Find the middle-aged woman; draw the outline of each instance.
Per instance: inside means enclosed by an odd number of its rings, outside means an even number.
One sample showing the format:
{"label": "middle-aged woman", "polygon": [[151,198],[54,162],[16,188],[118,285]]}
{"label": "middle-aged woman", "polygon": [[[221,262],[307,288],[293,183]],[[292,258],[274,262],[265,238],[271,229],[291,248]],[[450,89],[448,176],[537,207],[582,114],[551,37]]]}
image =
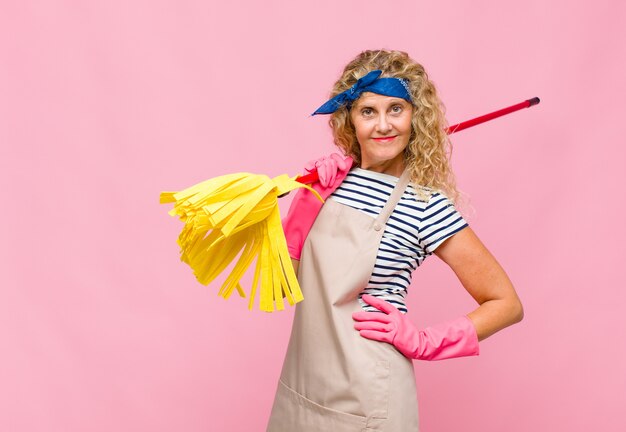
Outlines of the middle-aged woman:
{"label": "middle-aged woman", "polygon": [[[418,431],[418,411],[413,359],[436,360],[479,354],[478,342],[523,318],[523,308],[508,276],[452,204],[457,194],[449,162],[449,146],[443,107],[423,67],[401,51],[365,51],[348,64],[332,90],[332,98],[314,113],[329,114],[335,142],[347,157],[332,156],[315,161],[321,180],[315,187],[327,198],[320,210],[312,193],[300,189],[283,221],[289,249],[305,299],[297,305],[290,339],[267,431],[395,431]],[[451,267],[463,286],[479,305],[474,311],[453,320],[419,330],[408,320],[405,298],[413,271],[432,253]]]}

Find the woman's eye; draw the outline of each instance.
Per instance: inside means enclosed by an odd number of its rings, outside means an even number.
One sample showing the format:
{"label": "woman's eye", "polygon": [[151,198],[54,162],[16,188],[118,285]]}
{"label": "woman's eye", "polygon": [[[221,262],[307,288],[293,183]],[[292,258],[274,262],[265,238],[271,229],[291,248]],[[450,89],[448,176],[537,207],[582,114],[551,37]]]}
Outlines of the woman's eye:
{"label": "woman's eye", "polygon": [[373,110],[369,108],[365,108],[360,112],[365,116],[371,116],[373,114]]}
{"label": "woman's eye", "polygon": [[400,105],[396,105],[394,106],[393,106],[391,110],[392,110],[393,113],[401,113],[402,111],[402,107]]}

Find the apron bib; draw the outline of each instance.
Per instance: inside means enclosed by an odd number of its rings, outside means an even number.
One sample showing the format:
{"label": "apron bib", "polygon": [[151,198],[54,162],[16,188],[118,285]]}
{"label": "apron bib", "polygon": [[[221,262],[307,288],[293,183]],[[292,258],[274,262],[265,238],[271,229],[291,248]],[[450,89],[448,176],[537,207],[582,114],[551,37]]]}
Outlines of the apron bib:
{"label": "apron bib", "polygon": [[355,209],[330,199],[326,200],[312,227],[304,244],[298,277],[305,299],[296,305],[291,335],[267,429],[268,432],[351,432],[360,431],[411,432],[418,431],[418,408],[413,363],[390,344],[363,338],[355,328],[351,313],[363,310],[357,299],[371,277],[386,222],[409,182],[409,173],[405,169],[383,210],[376,219]]}

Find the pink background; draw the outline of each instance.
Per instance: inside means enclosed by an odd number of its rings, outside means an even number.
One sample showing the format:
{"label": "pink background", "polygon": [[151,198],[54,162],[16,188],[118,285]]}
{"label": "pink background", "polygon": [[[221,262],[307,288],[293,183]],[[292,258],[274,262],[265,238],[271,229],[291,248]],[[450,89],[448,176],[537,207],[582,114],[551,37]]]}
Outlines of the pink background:
{"label": "pink background", "polygon": [[[4,431],[263,431],[267,422],[290,331],[293,310],[272,314],[246,310],[246,300],[217,298],[217,287],[198,285],[188,267],[179,261],[176,238],[183,224],[166,214],[171,207],[157,204],[160,191],[180,189],[221,174],[244,171],[273,175],[298,173],[306,161],[334,150],[325,118],[307,116],[322,103],[344,64],[363,49],[390,48],[405,50],[424,65],[437,84],[452,124],[538,95],[541,105],[454,135],[454,163],[460,186],[476,209],[469,222],[507,270],[525,306],[525,320],[481,343],[480,357],[433,363],[416,362],[422,431],[623,431],[626,426],[626,356],[625,291],[620,269],[624,268],[624,124],[626,7],[622,1],[431,2],[419,1],[372,2],[368,1],[283,2],[131,1],[4,1],[0,13],[0,172],[3,196],[0,230],[0,429]],[[409,299],[410,316],[419,325],[432,324],[473,310],[476,306],[446,266],[433,257],[417,272]]]}

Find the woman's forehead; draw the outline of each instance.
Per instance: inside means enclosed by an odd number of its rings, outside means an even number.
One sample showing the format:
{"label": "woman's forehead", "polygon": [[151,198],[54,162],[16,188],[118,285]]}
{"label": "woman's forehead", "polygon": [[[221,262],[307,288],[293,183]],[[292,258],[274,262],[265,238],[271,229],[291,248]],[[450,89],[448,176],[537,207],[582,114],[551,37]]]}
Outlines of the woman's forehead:
{"label": "woman's forehead", "polygon": [[402,99],[403,98],[382,95],[370,92],[364,92],[355,102],[352,106],[359,106],[373,104],[383,104],[381,105],[398,103],[409,104],[406,100]]}

